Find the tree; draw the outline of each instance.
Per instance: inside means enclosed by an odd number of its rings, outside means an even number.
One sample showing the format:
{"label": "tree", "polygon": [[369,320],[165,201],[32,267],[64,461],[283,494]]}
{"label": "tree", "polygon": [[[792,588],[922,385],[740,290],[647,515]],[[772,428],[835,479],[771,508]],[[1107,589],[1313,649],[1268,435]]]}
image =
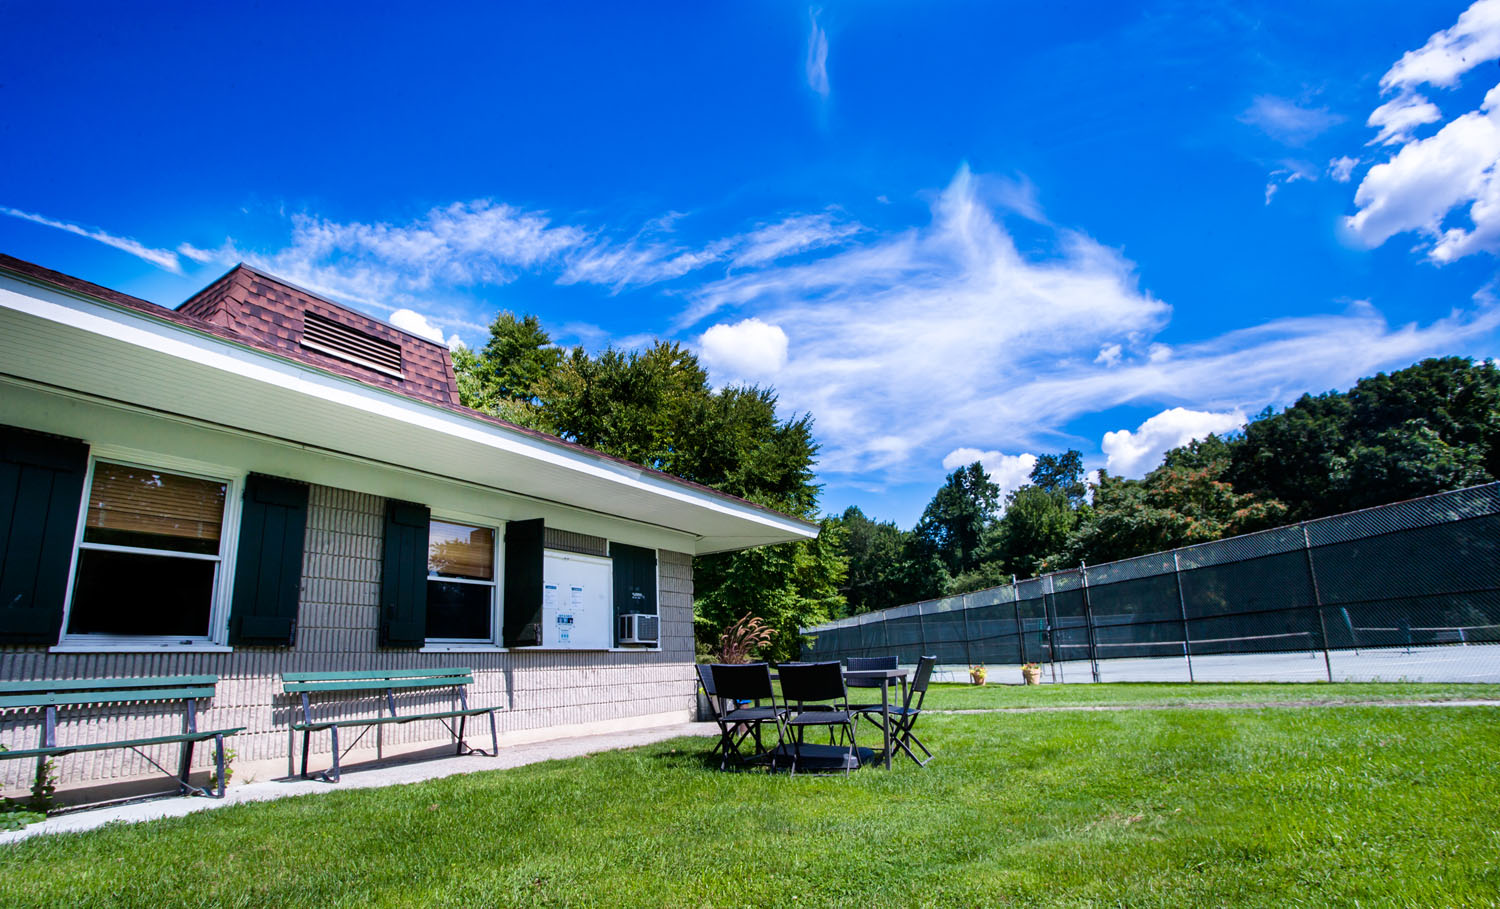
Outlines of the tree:
{"label": "tree", "polygon": [[912,548],[919,557],[935,557],[950,576],[971,570],[978,566],[983,533],[993,522],[999,505],[1000,489],[990,479],[980,463],[976,462],[950,473],[925,509],[913,533],[917,546]]}
{"label": "tree", "polygon": [[551,339],[535,315],[528,314],[519,319],[511,312],[505,311],[498,314],[490,327],[490,338],[484,349],[482,359],[487,367],[487,385],[498,399],[516,401],[531,401],[535,395],[535,390],[562,358],[562,352],[551,344]]}
{"label": "tree", "polygon": [[1068,507],[1075,510],[1085,503],[1088,492],[1082,456],[1079,450],[1071,449],[1059,455],[1046,454],[1039,456],[1030,474],[1031,483],[1048,493],[1062,496]]}
{"label": "tree", "polygon": [[1065,551],[1069,536],[1077,521],[1077,513],[1070,507],[1067,495],[1061,491],[1049,491],[1036,484],[1027,484],[1008,495],[1005,513],[996,529],[995,542],[998,557],[1009,573],[1022,577],[1031,577],[1055,567],[1058,555]]}
{"label": "tree", "polygon": [[1139,481],[1101,474],[1095,487],[1092,506],[1083,515],[1076,530],[1067,543],[1067,563],[1086,561],[1094,565],[1264,529],[1284,522],[1287,510],[1282,503],[1236,492],[1223,478],[1229,467],[1229,450],[1222,440],[1211,437],[1167,453],[1162,465]]}
{"label": "tree", "polygon": [[1500,369],[1492,362],[1475,363],[1465,357],[1431,358],[1395,372],[1361,379],[1349,392],[1306,395],[1279,414],[1268,409],[1246,427],[1242,438],[1230,441],[1231,465],[1225,477],[1237,490],[1286,503],[1289,520],[1304,520],[1489,481],[1500,475]]}
{"label": "tree", "polygon": [[[660,341],[641,351],[607,349],[593,356],[580,346],[564,353],[554,347],[536,317],[501,313],[491,326],[491,341],[481,353],[455,356],[461,396],[469,404],[586,446],[804,518],[815,516],[818,492],[813,470],[817,452],[810,414],[780,419],[774,390],[740,385],[715,391],[697,357],[678,344]],[[799,652],[798,627],[822,621],[842,611],[844,571],[840,528],[824,525],[825,539],[736,553],[703,556],[694,561],[699,642],[712,647],[723,627],[749,613],[764,619],[774,632],[770,650],[785,659]]]}
{"label": "tree", "polygon": [[850,615],[891,607],[922,598],[921,591],[912,589],[910,573],[904,566],[906,534],[901,531],[894,522],[876,522],[869,519],[858,506],[849,506],[840,517],[831,519],[841,530],[844,542],[843,550],[847,560],[847,578],[842,590],[847,605],[846,613]]}

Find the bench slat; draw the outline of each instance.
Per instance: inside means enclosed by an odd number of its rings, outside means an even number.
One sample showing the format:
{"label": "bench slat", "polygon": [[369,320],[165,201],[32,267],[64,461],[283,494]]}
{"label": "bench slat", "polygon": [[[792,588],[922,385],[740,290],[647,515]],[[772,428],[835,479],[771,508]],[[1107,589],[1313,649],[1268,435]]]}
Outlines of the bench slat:
{"label": "bench slat", "polygon": [[311,723],[293,723],[291,728],[296,731],[311,730],[315,731],[329,728],[362,725],[381,725],[395,723],[403,723],[428,719],[439,719],[475,715],[492,712],[498,708],[484,707],[470,709],[391,717],[387,716],[372,718],[329,721],[315,721]]}
{"label": "bench slat", "polygon": [[55,679],[0,682],[0,694],[33,692],[90,691],[108,691],[138,688],[165,688],[189,686],[215,685],[218,680],[218,675],[182,675],[176,676],[129,678]]}
{"label": "bench slat", "polygon": [[149,701],[209,698],[215,695],[215,687],[182,687],[183,688],[136,689],[125,691],[77,691],[52,694],[44,693],[21,695],[0,695],[0,709],[13,708],[138,702]]}
{"label": "bench slat", "polygon": [[284,682],[336,681],[349,681],[375,679],[393,679],[458,675],[472,675],[472,670],[468,668],[439,668],[431,669],[391,670],[348,672],[290,672],[281,674]]}
{"label": "bench slat", "polygon": [[57,746],[46,748],[37,748],[19,751],[0,752],[0,760],[68,754],[68,753],[118,748],[208,740],[220,735],[227,736],[243,731],[244,727],[237,728],[119,741]]}
{"label": "bench slat", "polygon": [[371,690],[433,688],[472,684],[474,680],[471,676],[456,677],[386,680],[381,681],[315,682],[287,683],[284,687],[285,693],[305,693]]}

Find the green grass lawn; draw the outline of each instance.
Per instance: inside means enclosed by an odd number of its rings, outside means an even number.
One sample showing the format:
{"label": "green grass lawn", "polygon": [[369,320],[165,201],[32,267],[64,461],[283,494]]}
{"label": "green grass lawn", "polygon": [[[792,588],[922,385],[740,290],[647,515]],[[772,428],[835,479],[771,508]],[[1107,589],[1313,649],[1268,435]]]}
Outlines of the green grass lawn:
{"label": "green grass lawn", "polygon": [[1078,906],[1494,905],[1500,901],[1500,774],[1496,762],[1500,707],[1352,707],[1300,710],[1187,710],[957,715],[924,717],[925,737],[940,756],[923,771],[903,759],[892,773],[870,768],[847,779],[717,773],[704,765],[707,740],[681,739],[645,748],[378,790],[346,790],[0,847],[0,905],[473,906],[502,905],[785,906],[795,905]]}
{"label": "green grass lawn", "polygon": [[933,709],[992,709],[1060,706],[1099,706],[1297,703],[1355,704],[1359,703],[1464,700],[1477,699],[1500,701],[1500,685],[1467,683],[1347,683],[1308,682],[1304,683],[1142,683],[1010,685],[935,684],[930,687],[926,706]]}

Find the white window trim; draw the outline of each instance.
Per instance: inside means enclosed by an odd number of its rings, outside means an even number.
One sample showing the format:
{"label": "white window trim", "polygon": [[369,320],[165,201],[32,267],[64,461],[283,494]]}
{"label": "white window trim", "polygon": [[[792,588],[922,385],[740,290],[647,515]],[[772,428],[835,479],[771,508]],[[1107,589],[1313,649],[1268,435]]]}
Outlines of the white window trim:
{"label": "white window trim", "polygon": [[[104,445],[91,446],[75,531],[59,643],[49,650],[54,653],[187,651],[196,652],[233,652],[227,643],[229,614],[237,549],[244,471],[159,453]],[[80,552],[86,549],[138,552],[199,559],[216,558],[195,554],[141,549],[83,542],[95,468],[99,461],[158,470],[225,483],[225,504],[207,634],[191,636],[73,634],[68,632]]]}
{"label": "white window trim", "polygon": [[494,550],[493,554],[494,576],[490,581],[443,576],[429,570],[426,583],[434,582],[466,584],[491,587],[490,618],[491,636],[487,639],[451,638],[425,638],[421,652],[484,651],[497,651],[506,649],[501,644],[502,626],[501,580],[503,576],[503,545],[504,523],[495,523],[493,519],[447,512],[429,514],[429,523],[436,521],[493,530]]}

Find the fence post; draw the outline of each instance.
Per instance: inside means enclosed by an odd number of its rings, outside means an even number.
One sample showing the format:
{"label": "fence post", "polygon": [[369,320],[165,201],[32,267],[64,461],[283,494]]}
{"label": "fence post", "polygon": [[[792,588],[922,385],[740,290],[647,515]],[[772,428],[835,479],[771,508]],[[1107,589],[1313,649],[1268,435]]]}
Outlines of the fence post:
{"label": "fence post", "polygon": [[971,643],[971,636],[967,614],[969,610],[968,603],[968,595],[963,595],[963,606],[961,610],[964,632],[964,647],[965,651],[966,665],[970,666],[974,665],[972,660]]}
{"label": "fence post", "polygon": [[1026,657],[1025,636],[1019,606],[1019,592],[1015,575],[1013,575],[1011,587],[1013,598],[1013,603],[1020,660],[1023,665],[1028,662]]}
{"label": "fence post", "polygon": [[919,637],[921,642],[919,655],[927,655],[928,652],[925,635],[925,623],[923,617],[923,604],[919,602],[917,605],[917,615],[919,622]]}
{"label": "fence post", "polygon": [[[1059,662],[1057,658],[1056,631],[1058,625],[1055,604],[1055,575],[1049,573],[1046,577],[1046,589],[1043,594],[1044,618],[1048,660],[1054,683],[1059,682]],[[1061,681],[1065,681],[1065,675]]]}
{"label": "fence post", "polygon": [[1097,641],[1089,591],[1086,560],[1081,560],[1080,567],[1082,582],[1084,610],[1087,632],[1088,649],[1093,681],[1098,684],[1100,680],[1097,652]]}
{"label": "fence post", "polygon": [[1179,554],[1179,550],[1173,550],[1174,575],[1179,599],[1179,607],[1182,624],[1184,653],[1189,674],[1190,683],[1195,682],[1194,673],[1191,658],[1191,645],[1188,622],[1185,606],[1185,598],[1183,590]]}
{"label": "fence post", "polygon": [[1308,571],[1318,616],[1328,682],[1333,682],[1326,626],[1315,568],[1311,552],[1310,539],[1305,521],[1301,526],[1304,543],[1304,549]]}

